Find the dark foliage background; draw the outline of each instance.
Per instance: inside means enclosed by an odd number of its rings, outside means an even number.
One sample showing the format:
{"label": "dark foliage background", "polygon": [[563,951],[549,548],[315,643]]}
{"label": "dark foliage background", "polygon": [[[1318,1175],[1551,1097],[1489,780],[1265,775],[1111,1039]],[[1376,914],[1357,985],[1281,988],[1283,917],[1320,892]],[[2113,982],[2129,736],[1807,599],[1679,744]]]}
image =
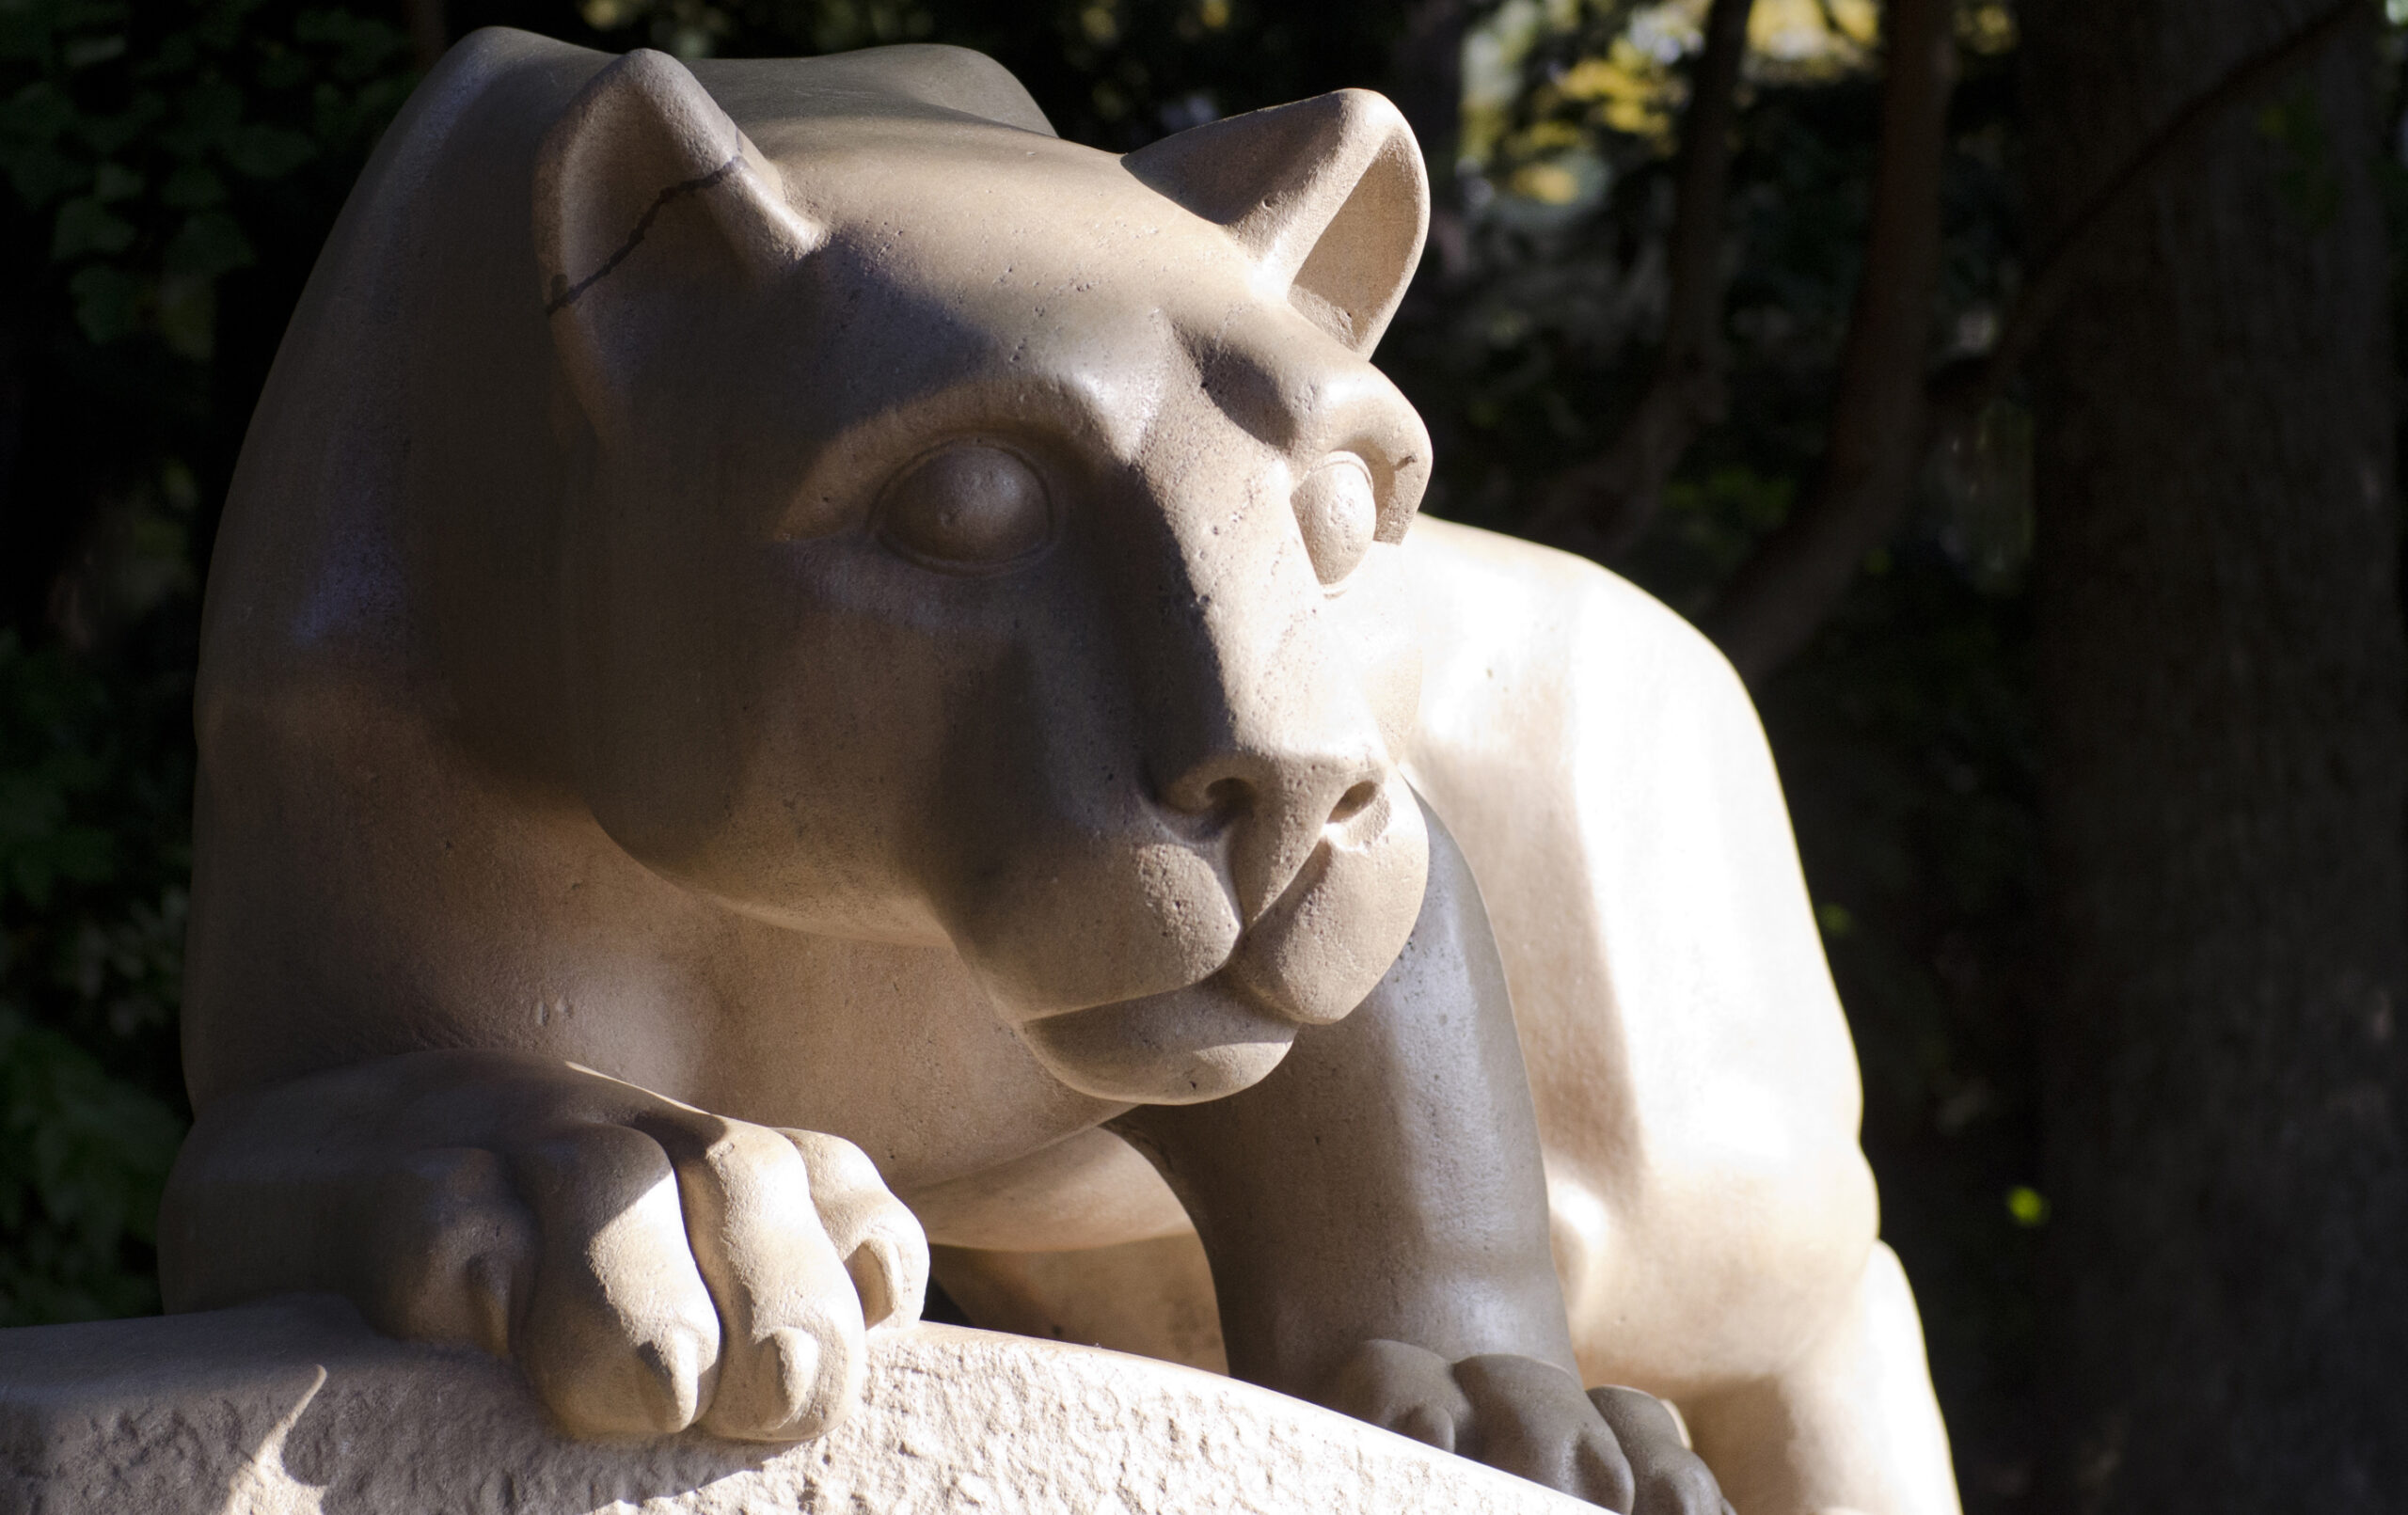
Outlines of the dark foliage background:
{"label": "dark foliage background", "polygon": [[[1647,382],[1663,313],[1671,134],[1700,7],[1608,0],[1379,0],[1316,8],[1229,0],[479,0],[405,11],[398,0],[0,0],[0,1326],[153,1310],[151,1227],[160,1184],[187,1118],[174,1047],[192,759],[188,711],[196,615],[216,510],[282,325],[354,173],[418,73],[410,25],[516,24],[599,47],[776,55],[935,39],[989,50],[1016,71],[1067,137],[1122,150],[1192,122],[1354,84],[1386,89],[1408,107],[1432,151],[1440,204],[1430,258],[1381,359],[1423,410],[1440,445],[1434,513],[1529,532],[1546,480],[1606,445]],[[2012,394],[1923,477],[1913,518],[1877,552],[1809,649],[1761,689],[1830,953],[1860,1046],[1887,1234],[1917,1284],[1971,1508],[2018,1507],[2032,1486],[2036,1254],[2049,1216],[2038,1171],[2029,1006],[2037,870],[2028,595],[2030,422]],[[1615,566],[1692,614],[1802,496],[1816,465],[1861,249],[1879,92],[1867,3],[1764,4],[1741,98],[1729,236],[1729,413],[1687,455],[1649,533]],[[2004,0],[1964,0],[1943,192],[1946,257],[1932,362],[1986,346],[2020,276],[2015,22]],[[2258,125],[2314,166],[2312,102],[2269,105]]]}

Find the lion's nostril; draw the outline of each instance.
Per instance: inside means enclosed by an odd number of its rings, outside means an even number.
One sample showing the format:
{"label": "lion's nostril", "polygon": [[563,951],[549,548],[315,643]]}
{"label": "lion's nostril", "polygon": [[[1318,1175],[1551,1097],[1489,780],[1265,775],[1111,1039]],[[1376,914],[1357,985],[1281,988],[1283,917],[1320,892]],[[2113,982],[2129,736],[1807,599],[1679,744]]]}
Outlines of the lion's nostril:
{"label": "lion's nostril", "polygon": [[1341,824],[1354,817],[1371,805],[1379,793],[1379,784],[1367,780],[1351,787],[1341,796],[1330,813],[1329,824]]}
{"label": "lion's nostril", "polygon": [[1227,819],[1251,809],[1254,788],[1244,780],[1232,777],[1222,779],[1209,785],[1204,792],[1205,813],[1217,819]]}

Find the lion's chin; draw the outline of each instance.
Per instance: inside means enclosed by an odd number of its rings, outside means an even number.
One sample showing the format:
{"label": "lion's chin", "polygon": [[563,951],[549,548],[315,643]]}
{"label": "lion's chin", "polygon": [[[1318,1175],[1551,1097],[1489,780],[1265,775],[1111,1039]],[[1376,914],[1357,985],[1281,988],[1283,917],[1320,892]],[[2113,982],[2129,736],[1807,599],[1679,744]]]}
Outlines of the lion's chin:
{"label": "lion's chin", "polygon": [[1166,993],[1022,1021],[1014,1029],[1055,1078],[1081,1093],[1117,1103],[1180,1105],[1217,1099],[1253,1085],[1277,1067],[1301,1027],[1262,1008],[1216,978]]}

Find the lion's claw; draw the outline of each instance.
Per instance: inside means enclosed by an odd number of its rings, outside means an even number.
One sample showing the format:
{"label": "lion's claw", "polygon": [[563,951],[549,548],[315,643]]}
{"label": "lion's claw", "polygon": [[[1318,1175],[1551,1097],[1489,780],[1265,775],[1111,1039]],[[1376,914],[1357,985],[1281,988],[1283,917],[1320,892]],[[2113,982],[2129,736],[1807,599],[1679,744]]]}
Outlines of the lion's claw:
{"label": "lion's claw", "polygon": [[[201,1125],[170,1183],[166,1275],[173,1305],[190,1309],[297,1287],[345,1291],[378,1328],[404,1338],[473,1345],[515,1359],[563,1429],[586,1436],[661,1435],[697,1425],[722,1437],[768,1441],[806,1440],[834,1426],[860,1397],[867,1325],[915,1322],[928,1276],[926,1238],[863,1153],[840,1138],[729,1120],[572,1065],[505,1052],[421,1052],[305,1079],[215,1113]],[[312,1155],[306,1165],[277,1158],[296,1148]]]}
{"label": "lion's claw", "polygon": [[1730,1515],[1712,1473],[1684,1444],[1674,1418],[1655,1397],[1631,1389],[1608,1388],[1584,1393],[1571,1373],[1541,1360],[1509,1354],[1482,1354],[1452,1363],[1424,1349],[1392,1341],[1371,1341],[1359,1348],[1337,1372],[1323,1402],[1361,1419],[1629,1515]]}

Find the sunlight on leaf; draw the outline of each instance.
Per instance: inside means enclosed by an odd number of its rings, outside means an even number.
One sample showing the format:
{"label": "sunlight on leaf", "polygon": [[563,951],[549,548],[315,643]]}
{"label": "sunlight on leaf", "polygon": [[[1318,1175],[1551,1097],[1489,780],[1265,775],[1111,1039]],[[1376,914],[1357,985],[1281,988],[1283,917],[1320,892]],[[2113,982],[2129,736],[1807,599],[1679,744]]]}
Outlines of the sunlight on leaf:
{"label": "sunlight on leaf", "polygon": [[1974,53],[1990,55],[2003,55],[2012,50],[2017,43],[2018,32],[2013,10],[2006,0],[1971,0],[1959,6],[1956,18],[1957,38],[1961,45]]}
{"label": "sunlight on leaf", "polygon": [[1513,193],[1545,204],[1560,206],[1573,202],[1579,194],[1579,179],[1571,168],[1557,163],[1538,163],[1525,166],[1515,171],[1508,184]]}
{"label": "sunlight on leaf", "polygon": [[1783,66],[1783,70],[1820,78],[1867,66],[1867,51],[1878,36],[1878,11],[1869,0],[1756,0],[1749,19],[1750,50],[1761,59]]}
{"label": "sunlight on leaf", "polygon": [[[1671,154],[1687,89],[1687,68],[1701,47],[1710,0],[1665,0],[1635,6],[1602,0],[1506,0],[1465,36],[1459,146],[1466,166],[1525,204],[1557,207],[1574,204],[1589,192],[1585,181],[1571,199],[1562,172],[1576,156],[1604,164],[1611,155],[1606,137],[1635,141],[1657,156]],[[1755,0],[1750,18],[1747,77],[1782,82],[1822,82],[1872,69],[1879,14],[1872,0]]]}

